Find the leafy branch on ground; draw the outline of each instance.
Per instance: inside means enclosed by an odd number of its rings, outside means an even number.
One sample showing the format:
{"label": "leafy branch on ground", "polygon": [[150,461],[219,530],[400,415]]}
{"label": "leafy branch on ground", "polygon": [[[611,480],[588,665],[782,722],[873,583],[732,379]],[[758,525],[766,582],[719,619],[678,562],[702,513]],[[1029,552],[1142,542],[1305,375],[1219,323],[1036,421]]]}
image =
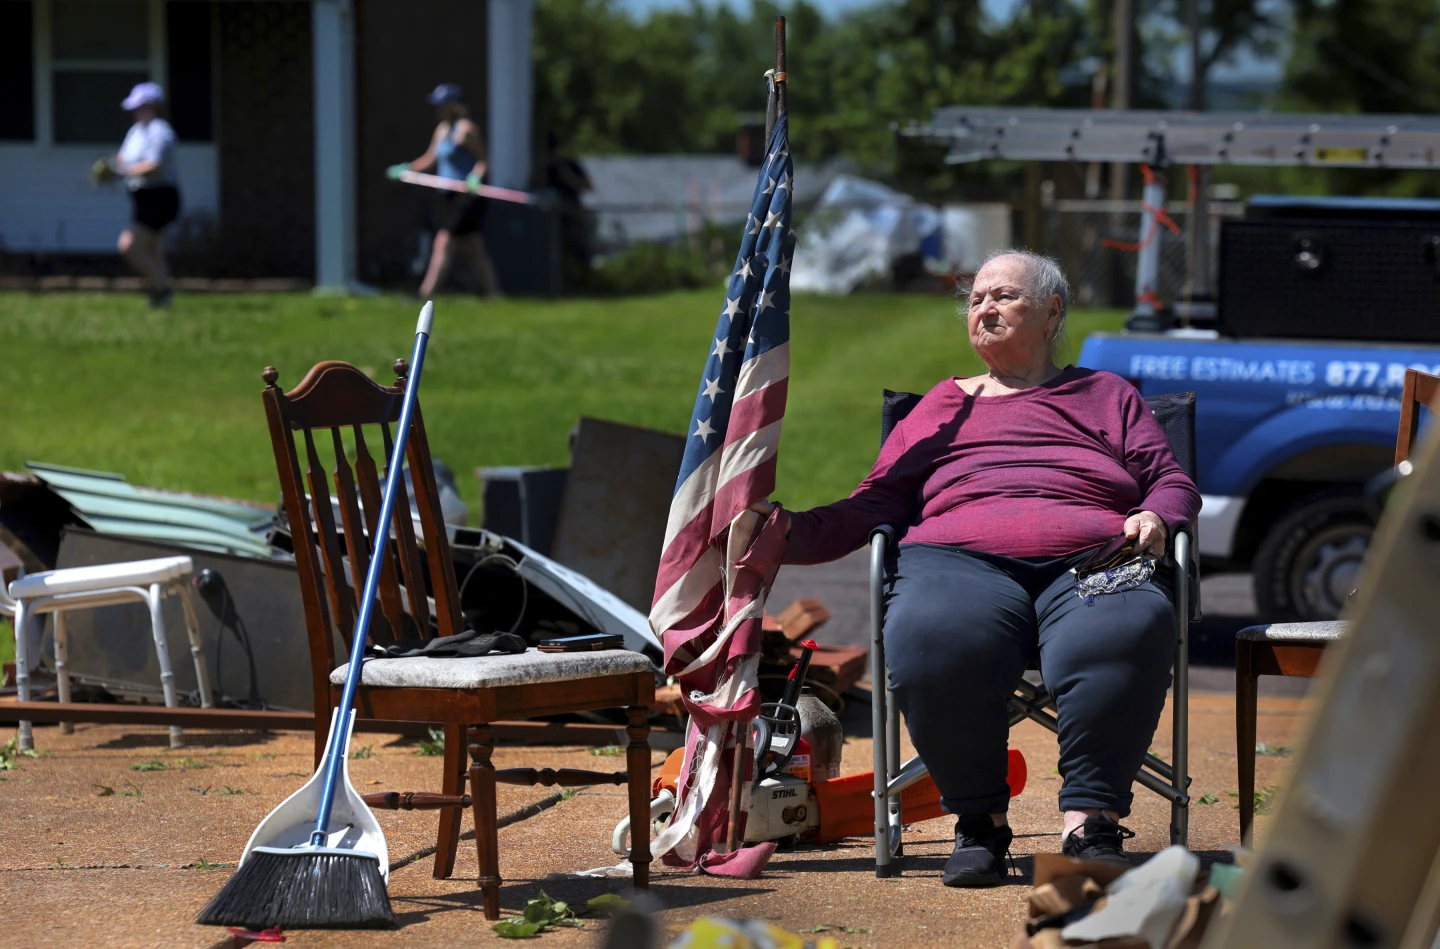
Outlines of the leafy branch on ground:
{"label": "leafy branch on ground", "polygon": [[1212,793],[1207,792],[1195,801],[1198,806],[1209,806],[1219,802],[1219,797]]}
{"label": "leafy branch on ground", "polygon": [[147,772],[167,771],[173,769],[173,765],[158,759],[152,759],[147,762],[135,762],[130,765],[130,770],[134,771]]}
{"label": "leafy branch on ground", "polygon": [[1292,753],[1293,748],[1286,746],[1269,746],[1263,742],[1257,742],[1255,749],[1256,755],[1261,756],[1285,757]]}
{"label": "leafy branch on ground", "polygon": [[428,729],[429,739],[421,739],[416,753],[421,756],[443,756],[445,749],[445,737],[443,729],[432,727]]}
{"label": "leafy branch on ground", "polygon": [[[1267,814],[1278,798],[1281,788],[1278,786],[1273,785],[1253,791],[1254,814]],[[1240,796],[1238,792],[1227,792],[1227,796],[1237,798],[1237,803],[1232,808],[1238,810],[1240,806],[1238,800]]]}
{"label": "leafy branch on ground", "polygon": [[143,800],[143,793],[140,787],[131,780],[125,781],[125,790],[121,791],[122,796],[135,798],[138,800]]}
{"label": "leafy branch on ground", "polygon": [[589,750],[589,755],[596,756],[615,757],[625,755],[626,749],[618,745],[606,745],[608,746],[594,747]]}
{"label": "leafy branch on ground", "polygon": [[587,901],[587,911],[614,916],[627,911],[630,907],[630,901],[615,894],[602,894]]}
{"label": "leafy branch on ground", "polygon": [[241,795],[247,792],[243,788],[233,787],[224,784],[222,794],[227,795]]}
{"label": "leafy branch on ground", "polygon": [[99,784],[92,784],[92,787],[97,788],[97,797],[104,797],[113,796],[115,793],[115,789],[111,786]]}
{"label": "leafy branch on ground", "polygon": [[198,759],[187,757],[183,757],[175,760],[175,766],[185,770],[201,770],[211,768],[213,764]]}
{"label": "leafy branch on ground", "polygon": [[372,746],[366,745],[352,751],[350,756],[352,760],[360,760],[369,759],[374,756]]}
{"label": "leafy branch on ground", "polygon": [[552,928],[563,927],[584,928],[567,902],[555,901],[542,890],[538,898],[529,900],[520,919],[506,920],[493,924],[492,929],[500,938],[525,938],[533,936]]}
{"label": "leafy branch on ground", "polygon": [[234,868],[238,864],[231,862],[211,862],[206,857],[202,857],[194,862],[180,865],[178,869],[189,869],[210,870]]}
{"label": "leafy branch on ground", "polygon": [[13,737],[0,748],[0,771],[13,770],[18,769],[18,757],[38,758],[51,753],[31,749],[19,750],[18,745],[18,737]]}

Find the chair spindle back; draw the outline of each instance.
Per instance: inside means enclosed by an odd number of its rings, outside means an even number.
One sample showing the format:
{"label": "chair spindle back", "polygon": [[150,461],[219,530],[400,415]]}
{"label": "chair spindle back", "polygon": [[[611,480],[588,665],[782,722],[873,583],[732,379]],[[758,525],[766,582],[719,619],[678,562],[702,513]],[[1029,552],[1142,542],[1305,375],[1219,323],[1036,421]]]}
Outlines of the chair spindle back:
{"label": "chair spindle back", "polygon": [[[317,718],[330,709],[329,673],[337,666],[336,634],[348,655],[367,571],[373,556],[383,557],[378,594],[379,613],[396,639],[458,634],[462,627],[458,590],[420,407],[416,405],[406,453],[422,534],[417,540],[406,483],[401,478],[391,526],[383,530],[377,522],[382,501],[383,480],[394,443],[391,426],[398,422],[406,383],[407,361],[399,358],[393,366],[398,378],[393,386],[378,385],[352,364],[330,360],[314,366],[293,390],[281,392],[275,367],[264,369],[264,401],[285,510],[293,539],[305,610]],[[378,465],[366,436],[366,429],[379,429],[382,455]],[[427,570],[433,592],[436,633],[431,628],[431,608],[426,593]],[[333,458],[333,475],[327,474],[321,454],[327,450]],[[353,447],[353,463],[346,444],[347,433]]]}

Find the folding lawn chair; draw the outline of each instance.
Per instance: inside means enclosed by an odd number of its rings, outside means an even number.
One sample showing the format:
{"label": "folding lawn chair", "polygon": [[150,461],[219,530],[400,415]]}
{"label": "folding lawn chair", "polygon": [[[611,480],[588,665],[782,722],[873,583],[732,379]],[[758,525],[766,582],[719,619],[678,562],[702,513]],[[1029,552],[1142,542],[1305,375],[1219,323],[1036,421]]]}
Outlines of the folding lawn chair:
{"label": "folding lawn chair", "polygon": [[[872,728],[874,739],[876,877],[899,876],[903,820],[901,793],[927,775],[928,769],[918,756],[900,763],[900,716],[889,687],[883,640],[885,558],[899,536],[894,526],[884,525],[872,531],[870,545]],[[1172,803],[1171,843],[1186,844],[1188,833],[1188,648],[1190,622],[1199,620],[1198,562],[1194,554],[1193,527],[1176,531],[1170,552],[1174,562],[1178,635],[1173,670],[1173,763],[1167,763],[1148,752],[1136,781]],[[1150,396],[1145,401],[1166,434],[1179,464],[1191,479],[1195,479],[1194,392]],[[1056,702],[1045,687],[1022,679],[1010,701],[1010,726],[1028,718],[1057,733]],[[882,446],[894,427],[920,402],[920,394],[885,391],[882,405],[881,440]],[[1182,784],[1175,775],[1186,775]]]}

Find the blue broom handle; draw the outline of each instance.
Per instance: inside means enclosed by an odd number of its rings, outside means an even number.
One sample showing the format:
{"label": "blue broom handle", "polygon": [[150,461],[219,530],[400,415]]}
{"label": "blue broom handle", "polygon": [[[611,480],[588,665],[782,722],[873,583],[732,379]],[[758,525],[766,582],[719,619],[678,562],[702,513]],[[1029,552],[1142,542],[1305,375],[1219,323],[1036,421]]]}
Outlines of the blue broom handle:
{"label": "blue broom handle", "polygon": [[[345,755],[348,736],[348,719],[358,685],[383,562],[388,553],[388,538],[419,386],[424,357],[433,319],[433,302],[427,302],[421,311],[398,425],[399,429],[393,445],[377,527],[372,543],[374,550],[367,572],[360,610],[353,637],[348,669],[329,755],[315,828],[310,839],[311,846],[323,846]],[[424,595],[424,591],[411,591],[411,596]]]}

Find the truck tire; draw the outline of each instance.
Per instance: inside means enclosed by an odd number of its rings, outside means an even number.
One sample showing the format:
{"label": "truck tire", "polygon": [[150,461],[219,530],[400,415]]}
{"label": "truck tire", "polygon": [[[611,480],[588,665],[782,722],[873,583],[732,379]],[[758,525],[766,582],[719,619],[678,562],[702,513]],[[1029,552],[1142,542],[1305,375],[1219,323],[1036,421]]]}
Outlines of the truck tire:
{"label": "truck tire", "polygon": [[1255,598],[1261,618],[1268,622],[1320,621],[1336,619],[1355,583],[1361,562],[1375,526],[1356,490],[1332,489],[1312,494],[1295,505],[1275,522],[1259,547],[1254,559],[1253,578]]}

